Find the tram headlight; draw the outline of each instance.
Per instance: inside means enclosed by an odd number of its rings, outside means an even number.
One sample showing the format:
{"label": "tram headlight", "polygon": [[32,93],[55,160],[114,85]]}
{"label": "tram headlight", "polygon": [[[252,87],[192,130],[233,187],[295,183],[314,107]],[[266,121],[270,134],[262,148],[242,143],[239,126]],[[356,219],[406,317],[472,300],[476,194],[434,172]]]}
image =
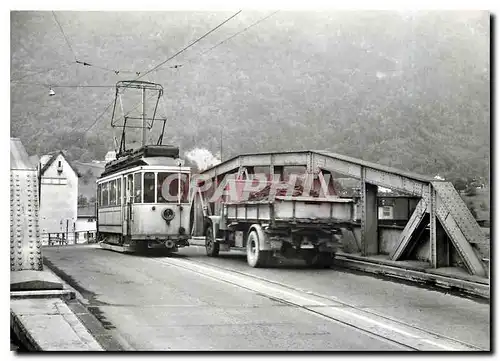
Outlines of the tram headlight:
{"label": "tram headlight", "polygon": [[174,211],[172,209],[166,208],[168,209],[164,209],[164,211],[162,213],[162,218],[166,221],[168,222],[174,219],[175,215]]}
{"label": "tram headlight", "polygon": [[181,235],[184,235],[186,231],[184,227],[180,226],[182,227],[179,227],[178,233]]}

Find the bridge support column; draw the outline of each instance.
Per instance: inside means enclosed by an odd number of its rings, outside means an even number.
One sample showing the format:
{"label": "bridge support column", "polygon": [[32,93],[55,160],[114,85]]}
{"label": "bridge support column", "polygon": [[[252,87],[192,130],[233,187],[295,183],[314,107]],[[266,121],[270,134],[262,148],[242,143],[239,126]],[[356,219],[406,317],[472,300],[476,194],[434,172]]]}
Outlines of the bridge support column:
{"label": "bridge support column", "polygon": [[41,242],[39,228],[39,193],[37,171],[30,163],[28,155],[20,140],[16,138],[11,138],[10,143],[11,147],[10,182],[10,271],[43,271],[43,266],[41,252]]}
{"label": "bridge support column", "polygon": [[378,213],[377,194],[378,186],[370,184],[365,181],[366,168],[362,168],[361,177],[361,223],[362,255],[366,256],[378,254],[379,250],[378,239]]}
{"label": "bridge support column", "polygon": [[428,210],[430,217],[430,241],[429,250],[430,254],[429,257],[432,268],[446,267],[450,265],[450,243],[446,234],[446,233],[437,216],[437,197],[435,189],[433,187],[429,187],[430,195],[429,199],[430,199]]}

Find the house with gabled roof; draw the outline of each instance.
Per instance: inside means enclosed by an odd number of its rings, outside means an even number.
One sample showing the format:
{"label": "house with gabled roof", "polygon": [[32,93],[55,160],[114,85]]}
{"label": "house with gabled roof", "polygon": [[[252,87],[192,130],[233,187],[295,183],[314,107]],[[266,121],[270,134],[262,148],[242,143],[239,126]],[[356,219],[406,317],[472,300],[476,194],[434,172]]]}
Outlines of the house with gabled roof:
{"label": "house with gabled roof", "polygon": [[57,151],[41,156],[37,166],[39,178],[39,203],[40,205],[39,218],[40,231],[42,240],[48,239],[48,235],[58,233],[66,239],[71,238],[74,234],[77,217],[78,189],[78,180],[81,176],[76,167],[73,166],[62,151]]}

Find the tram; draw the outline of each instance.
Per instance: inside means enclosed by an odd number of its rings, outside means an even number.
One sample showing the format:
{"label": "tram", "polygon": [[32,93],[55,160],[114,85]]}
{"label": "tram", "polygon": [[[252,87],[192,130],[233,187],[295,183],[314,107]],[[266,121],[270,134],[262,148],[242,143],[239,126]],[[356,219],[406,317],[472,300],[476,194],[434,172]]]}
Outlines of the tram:
{"label": "tram", "polygon": [[179,157],[179,148],[168,145],[147,145],[106,164],[105,169],[101,176],[97,181],[97,237],[101,247],[122,252],[133,252],[155,248],[161,248],[171,252],[176,252],[179,248],[189,246],[190,212],[190,167],[183,167],[183,162]]}

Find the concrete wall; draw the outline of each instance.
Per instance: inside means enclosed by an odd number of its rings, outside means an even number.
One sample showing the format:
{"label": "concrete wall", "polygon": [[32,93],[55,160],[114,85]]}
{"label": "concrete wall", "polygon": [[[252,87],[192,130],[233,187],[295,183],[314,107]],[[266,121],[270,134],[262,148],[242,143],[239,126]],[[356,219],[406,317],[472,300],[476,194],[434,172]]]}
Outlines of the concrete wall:
{"label": "concrete wall", "polygon": [[379,226],[379,253],[389,255],[398,243],[399,237],[404,227]]}
{"label": "concrete wall", "polygon": [[[41,178],[40,201],[40,233],[66,232],[66,224],[68,224],[68,232],[73,232],[77,216],[78,188],[78,177],[62,155],[60,154],[44,173]],[[62,172],[58,172],[58,167],[59,161],[61,162]]]}
{"label": "concrete wall", "polygon": [[[396,245],[398,241],[400,235],[404,227],[390,226],[383,226],[379,225],[378,229],[379,239],[379,254],[384,254],[388,255],[391,251]],[[344,246],[344,252],[351,253],[356,253],[360,252],[361,229],[360,225],[354,227],[354,235],[350,234],[343,237],[345,239]]]}
{"label": "concrete wall", "polygon": [[92,221],[89,221],[89,218],[78,218],[76,222],[75,231],[78,232],[83,232],[90,231],[95,232],[96,230],[96,222],[95,218],[92,218]]}

